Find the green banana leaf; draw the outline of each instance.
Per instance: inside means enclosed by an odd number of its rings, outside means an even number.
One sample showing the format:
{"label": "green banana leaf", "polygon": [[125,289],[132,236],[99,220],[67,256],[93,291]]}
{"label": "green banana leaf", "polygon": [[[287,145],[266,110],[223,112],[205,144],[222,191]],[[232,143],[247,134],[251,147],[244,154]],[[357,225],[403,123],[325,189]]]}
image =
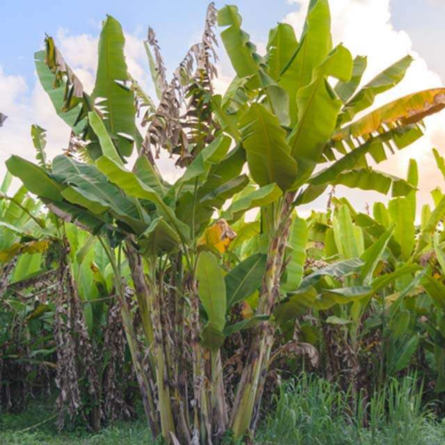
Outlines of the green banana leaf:
{"label": "green banana leaf", "polygon": [[152,222],[145,232],[138,238],[138,244],[143,248],[143,254],[153,256],[164,252],[171,253],[177,251],[180,245],[180,239],[178,235],[161,216],[152,221]]}
{"label": "green banana leaf", "polygon": [[56,201],[63,201],[62,192],[63,187],[49,176],[44,169],[18,156],[13,155],[6,161],[6,165],[10,173],[20,179],[28,190],[40,197]]}
{"label": "green banana leaf", "polygon": [[309,231],[306,220],[295,216],[291,229],[289,240],[289,244],[291,251],[286,261],[285,276],[285,280],[280,284],[280,289],[285,292],[291,292],[297,290],[301,282],[304,271],[304,266],[306,259],[306,247],[309,235]]}
{"label": "green banana leaf", "polygon": [[223,217],[229,221],[235,221],[242,217],[246,212],[257,207],[264,207],[276,201],[282,194],[281,189],[275,184],[270,184],[260,188],[250,193],[246,196],[236,201],[223,213]]}
{"label": "green banana leaf", "polygon": [[351,120],[361,111],[371,106],[378,95],[394,87],[403,80],[406,72],[414,59],[409,55],[399,60],[372,79],[372,80],[362,87],[344,106],[340,117],[341,123],[349,122]]}
{"label": "green banana leaf", "polygon": [[411,204],[407,198],[397,198],[390,201],[388,209],[391,220],[395,223],[394,237],[395,241],[400,245],[402,258],[405,262],[409,259],[415,246],[415,225],[414,216],[412,211]]}
{"label": "green banana leaf", "polygon": [[288,190],[295,180],[297,173],[297,164],[294,159],[290,156],[290,148],[286,141],[286,132],[282,129],[276,116],[269,111],[264,105],[258,104],[252,104],[247,112],[240,121],[240,125],[242,136],[242,142],[247,154],[247,160],[252,177],[257,184],[264,186],[275,182],[283,191]]}
{"label": "green banana leaf", "polygon": [[254,76],[258,73],[258,66],[254,55],[255,51],[255,47],[249,40],[249,35],[241,29],[242,19],[236,6],[228,5],[219,10],[218,15],[218,25],[222,27],[227,27],[221,34],[221,38],[225,47],[234,69],[239,78]]}
{"label": "green banana leaf", "polygon": [[327,0],[312,0],[310,4],[303,32],[301,36],[299,44],[291,58],[282,70],[278,84],[286,90],[289,96],[291,124],[294,125],[301,118],[299,109],[297,114],[297,108],[301,107],[297,103],[297,94],[305,87],[313,81],[315,69],[320,66],[328,55],[332,48],[332,41],[330,29],[331,25],[329,4]]}
{"label": "green banana leaf", "polygon": [[298,45],[294,30],[291,25],[284,23],[279,23],[276,27],[270,30],[267,48],[267,63],[269,75],[275,80],[279,80],[282,71],[296,50]]}
{"label": "green banana leaf", "polygon": [[117,143],[118,151],[123,158],[131,155],[136,135],[135,116],[136,112],[134,94],[132,89],[122,87],[130,80],[127,69],[124,52],[125,39],[121,25],[112,16],[108,16],[103,24],[99,42],[99,53],[95,87],[91,96],[96,102],[96,104],[105,109],[104,122],[107,129]]}
{"label": "green banana leaf", "polygon": [[202,251],[199,256],[196,271],[196,277],[198,281],[198,293],[199,297],[208,317],[208,324],[206,328],[202,333],[205,343],[217,348],[218,344],[214,344],[216,338],[222,338],[226,320],[225,320],[227,304],[226,303],[226,287],[222,271],[214,255],[210,252]]}
{"label": "green banana leaf", "polygon": [[239,303],[247,298],[255,292],[260,286],[262,282],[266,268],[267,256],[262,254],[254,254],[241,262],[225,276],[225,286],[227,294],[227,307],[229,308],[235,304]]}
{"label": "green banana leaf", "polygon": [[291,148],[291,154],[296,160],[298,164],[298,180],[295,186],[303,185],[312,173],[320,159],[323,151],[335,128],[338,114],[343,103],[336,97],[327,80],[328,75],[343,80],[350,79],[352,72],[352,57],[349,51],[341,45],[336,47],[315,71],[312,82],[307,86],[299,90],[297,96],[298,118],[297,124],[289,137],[289,144]]}
{"label": "green banana leaf", "polygon": [[348,102],[351,97],[353,96],[360,84],[364,73],[367,67],[367,57],[363,56],[358,56],[354,58],[353,67],[353,71],[352,76],[350,80],[345,82],[340,80],[336,84],[334,89],[336,93],[342,101],[344,103]]}

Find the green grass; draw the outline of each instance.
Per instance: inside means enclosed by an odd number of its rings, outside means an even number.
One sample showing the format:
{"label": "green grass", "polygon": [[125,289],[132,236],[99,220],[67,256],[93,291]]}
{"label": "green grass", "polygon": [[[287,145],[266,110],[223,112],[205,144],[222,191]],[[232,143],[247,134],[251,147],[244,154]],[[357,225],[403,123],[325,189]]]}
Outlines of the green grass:
{"label": "green grass", "polygon": [[[399,382],[393,380],[383,392],[375,395],[365,404],[359,401],[357,409],[351,411],[347,400],[349,395],[342,392],[336,386],[321,379],[304,376],[295,382],[284,385],[276,399],[276,410],[263,423],[258,434],[257,445],[440,445],[445,444],[445,421],[438,422],[427,407],[421,407],[421,391],[415,378],[409,377]],[[18,415],[6,414],[0,417],[0,445],[7,445],[154,445],[143,419],[132,422],[119,422],[106,428],[99,434],[94,435],[88,432],[82,427],[59,434],[54,424],[54,412],[49,404],[35,402],[24,412]],[[363,408],[366,404],[369,414],[365,421]]]}
{"label": "green grass", "polygon": [[[438,422],[427,407],[422,407],[421,398],[421,390],[415,377],[408,377],[401,381],[391,381],[385,390],[372,396],[368,402],[359,399],[353,411],[347,401],[351,396],[341,391],[334,385],[324,380],[304,376],[296,383],[292,383],[283,388],[278,398],[276,411],[266,421],[258,436],[258,440],[261,445],[410,445],[445,445],[445,422]],[[364,410],[365,405],[369,415],[365,417]]]}
{"label": "green grass", "polygon": [[143,419],[132,422],[119,422],[109,426],[98,434],[91,434],[82,427],[61,433],[58,432],[54,422],[54,413],[49,405],[40,403],[33,403],[25,412],[18,414],[5,414],[0,417],[0,445],[123,445],[153,445],[149,432]]}

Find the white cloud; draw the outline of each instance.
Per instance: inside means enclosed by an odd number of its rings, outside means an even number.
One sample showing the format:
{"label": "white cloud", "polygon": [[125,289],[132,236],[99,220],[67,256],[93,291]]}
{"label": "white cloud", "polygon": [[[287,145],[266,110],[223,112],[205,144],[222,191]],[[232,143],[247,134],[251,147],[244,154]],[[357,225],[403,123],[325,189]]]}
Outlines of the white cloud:
{"label": "white cloud", "polygon": [[[407,32],[396,30],[391,23],[390,0],[332,0],[330,4],[332,17],[332,29],[334,44],[343,43],[355,55],[368,55],[368,68],[364,81],[369,80],[388,66],[407,54],[411,54],[415,59],[402,83],[392,90],[378,98],[375,105],[380,105],[413,92],[443,85],[440,76],[430,70],[422,56],[413,51],[412,42]],[[422,202],[429,202],[429,192],[436,186],[445,185],[435,166],[431,151],[431,147],[436,147],[445,155],[445,113],[426,119],[427,130],[424,138],[391,158],[377,168],[401,176],[405,176],[410,157],[416,159],[419,163],[421,178],[420,186]],[[294,26],[298,33],[302,31],[309,0],[289,0],[300,7],[297,11],[288,15],[285,20]],[[338,192],[346,195],[362,210],[365,202],[371,202],[376,199],[382,200],[382,195],[353,191],[343,188]],[[324,200],[319,200],[318,205],[324,205]]]}
{"label": "white cloud", "polygon": [[2,113],[6,114],[8,118],[0,130],[0,175],[3,176],[5,169],[3,164],[12,153],[17,154],[26,155],[29,151],[29,147],[32,147],[29,136],[30,132],[29,126],[23,124],[31,120],[34,113],[29,105],[29,88],[24,78],[20,76],[14,76],[8,75],[0,68],[0,109]]}
{"label": "white cloud", "polygon": [[[0,182],[6,171],[4,163],[13,153],[33,161],[35,157],[35,150],[32,144],[30,133],[30,126],[35,123],[47,130],[47,151],[49,159],[61,153],[62,149],[66,148],[70,132],[69,128],[57,115],[50,100],[38,81],[37,76],[34,85],[28,85],[23,77],[7,75],[0,67],[0,111],[9,117],[0,131]],[[98,35],[83,34],[79,35],[71,34],[67,29],[59,29],[55,40],[57,45],[67,62],[79,78],[87,92],[91,93],[94,87],[95,74],[98,56],[97,48],[98,42]],[[134,78],[151,94],[153,93],[149,80],[149,74],[145,51],[142,39],[135,35],[126,33],[126,44],[125,48],[127,64]],[[171,177],[171,161],[163,159],[162,164]]]}
{"label": "white cloud", "polygon": [[[4,163],[12,153],[31,160],[35,160],[35,152],[30,135],[30,127],[34,122],[47,130],[47,154],[50,159],[61,153],[62,149],[66,148],[70,133],[70,129],[57,115],[46,93],[41,86],[37,78],[33,86],[28,86],[24,78],[17,76],[9,76],[2,72],[0,65],[0,111],[9,117],[0,131],[0,182],[6,171]],[[72,34],[68,29],[60,29],[57,33],[55,40],[58,47],[67,63],[74,71],[82,83],[86,92],[91,93],[94,87],[95,75],[98,59],[97,45],[99,40],[100,26],[97,35],[85,34]],[[138,34],[125,33],[126,42],[125,47],[126,60],[129,71],[145,90],[150,95],[154,98],[155,94],[150,77],[146,54],[142,37]],[[226,56],[218,64],[219,76],[215,81],[215,90],[219,93],[224,93],[233,76],[233,71]],[[158,165],[165,175],[166,180],[173,182],[181,175],[181,169],[174,167],[174,160],[170,159],[167,153],[162,150]]]}

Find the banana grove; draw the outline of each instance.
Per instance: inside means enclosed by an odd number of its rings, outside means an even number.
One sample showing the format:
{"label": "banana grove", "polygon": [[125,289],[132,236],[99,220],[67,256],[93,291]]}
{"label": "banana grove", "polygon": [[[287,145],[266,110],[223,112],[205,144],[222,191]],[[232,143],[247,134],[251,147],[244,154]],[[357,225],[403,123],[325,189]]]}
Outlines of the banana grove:
{"label": "banana grove", "polygon": [[[136,379],[151,432],[171,444],[217,444],[252,439],[259,420],[268,371],[284,347],[315,359],[314,347],[294,335],[306,310],[322,314],[348,346],[351,377],[357,391],[360,383],[359,355],[363,324],[375,302],[383,299],[380,316],[386,316],[385,300],[388,289],[395,292],[381,347],[387,352],[379,374],[399,372],[412,355],[420,339],[410,327],[411,313],[404,307],[406,294],[423,284],[429,296],[443,308],[442,285],[428,269],[420,270],[417,261],[433,245],[443,265],[442,238],[434,233],[445,212],[445,199],[440,197],[434,210],[425,209],[421,233],[415,231],[415,197],[418,174],[413,166],[406,180],[379,171],[375,166],[422,137],[423,118],[445,108],[445,88],[417,92],[375,109],[374,99],[401,82],[412,60],[408,55],[363,85],[367,57],[353,57],[346,47],[333,44],[328,0],[311,0],[301,34],[282,22],[270,31],[266,54],[260,55],[244,28],[236,5],[217,10],[212,3],[207,11],[202,40],[193,46],[168,80],[157,37],[150,28],[145,44],[157,98],[151,99],[128,71],[124,55],[125,39],[119,22],[109,15],[104,21],[99,42],[97,75],[93,92],[87,93],[50,36],[45,39],[45,49],[35,54],[36,72],[59,117],[72,129],[67,149],[50,161],[44,152],[44,132],[35,125],[32,136],[37,150],[37,164],[14,155],[6,162],[10,174],[19,178],[28,191],[39,198],[56,224],[59,243],[65,247],[63,279],[71,299],[80,283],[74,279],[90,250],[102,258],[101,274],[106,289],[116,297]],[[346,201],[334,199],[331,212],[305,220],[298,216],[299,206],[309,204],[336,184],[392,196],[388,207],[377,205],[373,216],[357,214]],[[223,95],[214,91],[217,31],[236,75]],[[316,236],[322,240],[326,264],[307,274],[308,238]],[[174,183],[167,182],[156,162],[165,150],[182,173]],[[439,336],[442,313],[437,313],[437,326],[430,328],[438,361],[444,358]],[[77,238],[88,239],[81,253],[70,255],[67,247]],[[333,353],[328,364],[333,374],[341,366]],[[89,332],[93,336],[95,317],[89,317]],[[307,337],[313,327],[307,322]],[[383,262],[387,273],[380,274]]]}

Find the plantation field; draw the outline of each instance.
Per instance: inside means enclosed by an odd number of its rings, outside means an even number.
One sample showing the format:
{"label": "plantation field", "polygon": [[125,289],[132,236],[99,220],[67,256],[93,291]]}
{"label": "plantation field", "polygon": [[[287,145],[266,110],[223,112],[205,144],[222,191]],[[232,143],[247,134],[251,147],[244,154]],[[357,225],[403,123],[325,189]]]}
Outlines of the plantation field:
{"label": "plantation field", "polygon": [[[369,72],[367,59],[333,40],[329,0],[310,0],[304,25],[298,31],[284,21],[270,30],[267,46],[252,43],[237,6],[208,4],[201,38],[187,52],[175,71],[169,72],[154,30],[150,27],[141,47],[147,57],[147,80],[133,78],[125,51],[126,32],[118,19],[106,14],[97,43],[97,71],[85,88],[56,39],[46,34],[43,48],[34,55],[36,75],[69,139],[57,151],[49,148],[50,134],[37,122],[31,126],[33,161],[18,148],[8,147],[7,172],[0,182],[0,445],[137,445],[445,445],[445,191],[435,187],[427,204],[420,179],[435,174],[445,185],[445,147],[432,149],[435,166],[428,169],[414,159],[406,159],[397,176],[381,170],[389,159],[424,136],[425,119],[445,109],[445,88],[441,86],[398,94],[394,89],[402,81],[415,58],[407,54],[379,72]],[[231,82],[220,90],[215,83],[221,50],[233,69]],[[359,206],[343,190],[353,189],[363,205]],[[14,120],[0,112],[0,127]],[[152,86],[145,91],[149,76]]]}

